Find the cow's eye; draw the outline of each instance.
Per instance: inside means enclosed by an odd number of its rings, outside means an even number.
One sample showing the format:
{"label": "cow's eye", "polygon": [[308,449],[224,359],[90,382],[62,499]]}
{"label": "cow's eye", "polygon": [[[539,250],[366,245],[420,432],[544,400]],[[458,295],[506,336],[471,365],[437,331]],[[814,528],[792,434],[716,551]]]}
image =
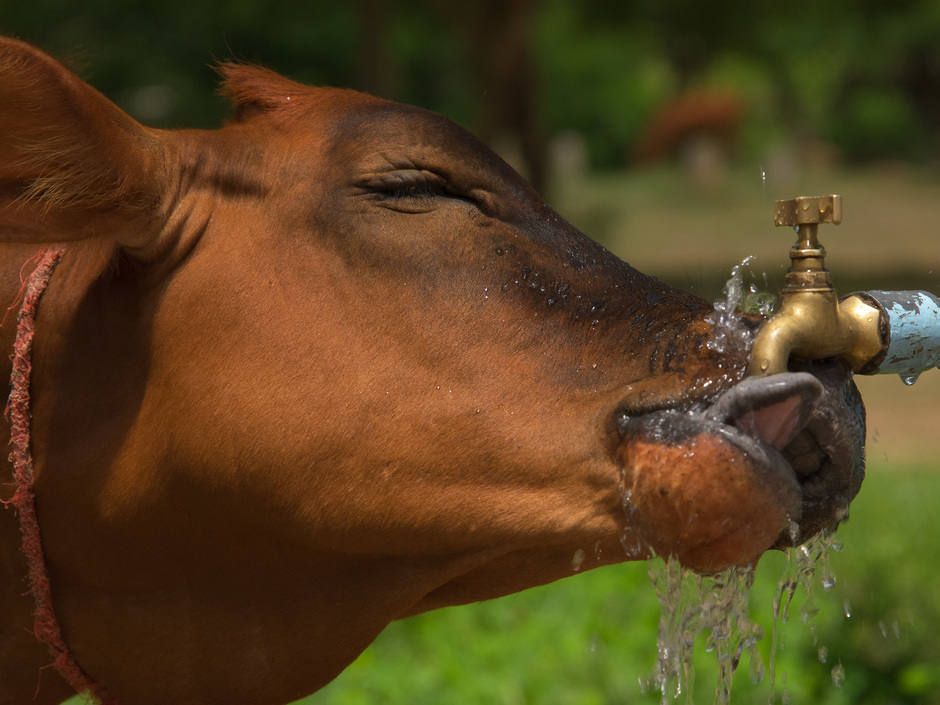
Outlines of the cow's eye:
{"label": "cow's eye", "polygon": [[457,201],[476,204],[471,196],[462,194],[456,189],[442,176],[433,172],[421,169],[403,169],[375,175],[363,179],[359,185],[363,192],[377,199],[380,205],[400,212],[413,213],[428,212],[448,202]]}
{"label": "cow's eye", "polygon": [[428,184],[403,184],[384,194],[388,197],[398,199],[410,198],[414,199],[431,198],[445,195],[444,191],[434,185]]}

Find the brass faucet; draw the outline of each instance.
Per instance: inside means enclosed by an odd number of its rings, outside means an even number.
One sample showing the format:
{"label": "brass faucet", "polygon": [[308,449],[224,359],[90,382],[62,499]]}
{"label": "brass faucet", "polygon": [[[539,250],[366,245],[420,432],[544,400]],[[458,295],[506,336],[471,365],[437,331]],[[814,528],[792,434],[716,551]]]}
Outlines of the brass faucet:
{"label": "brass faucet", "polygon": [[840,357],[856,372],[866,372],[883,353],[886,345],[881,312],[857,295],[852,295],[839,302],[830,272],[825,266],[825,249],[818,241],[818,226],[823,223],[839,224],[842,219],[842,196],[832,195],[823,197],[804,197],[775,202],[774,222],[776,226],[790,226],[796,229],[799,238],[790,251],[791,265],[786,274],[786,283],[782,290],[782,307],[780,312],[763,324],[753,346],[749,374],[755,376],[786,372],[790,356],[813,360]]}

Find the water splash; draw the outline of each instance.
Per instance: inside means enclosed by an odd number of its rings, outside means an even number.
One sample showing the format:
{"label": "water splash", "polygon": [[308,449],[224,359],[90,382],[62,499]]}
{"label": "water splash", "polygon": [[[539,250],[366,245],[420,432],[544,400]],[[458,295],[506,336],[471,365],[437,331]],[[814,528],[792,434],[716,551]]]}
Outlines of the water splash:
{"label": "water splash", "polygon": [[702,576],[682,567],[675,559],[650,561],[649,573],[662,606],[658,640],[658,662],[652,674],[641,683],[645,692],[659,692],[662,705],[684,696],[684,703],[691,704],[695,676],[693,657],[694,645],[699,636],[705,634],[705,651],[716,655],[719,667],[719,677],[715,692],[715,703],[726,704],[730,702],[733,675],[746,651],[749,655],[751,680],[756,683],[763,679],[764,667],[756,647],[763,635],[763,629],[749,618],[749,591],[754,579],[753,568],[732,568],[715,575]]}
{"label": "water splash", "polygon": [[753,260],[753,256],[748,256],[739,265],[735,265],[731,271],[731,276],[724,286],[724,298],[720,297],[714,301],[714,311],[706,319],[712,326],[712,334],[707,343],[708,349],[721,353],[726,353],[733,349],[742,329],[739,319],[734,316],[743,288],[743,268],[749,265]]}
{"label": "water splash", "polygon": [[755,284],[751,284],[747,293],[743,295],[739,303],[739,307],[744,313],[758,314],[765,317],[773,316],[777,303],[777,297],[768,291],[759,289]]}
{"label": "water splash", "polygon": [[717,353],[727,353],[749,346],[751,339],[751,335],[736,315],[736,311],[761,315],[765,317],[772,315],[776,306],[776,296],[769,292],[765,273],[763,289],[752,282],[746,288],[744,282],[744,271],[754,260],[754,256],[748,256],[739,264],[732,268],[730,277],[724,286],[724,296],[717,299],[714,303],[714,311],[705,318],[713,327],[706,347]]}

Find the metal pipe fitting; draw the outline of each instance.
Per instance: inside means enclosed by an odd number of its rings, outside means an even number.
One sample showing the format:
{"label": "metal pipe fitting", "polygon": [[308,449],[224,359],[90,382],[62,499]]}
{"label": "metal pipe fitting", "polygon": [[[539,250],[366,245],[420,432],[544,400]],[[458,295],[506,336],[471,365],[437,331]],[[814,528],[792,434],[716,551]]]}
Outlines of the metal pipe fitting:
{"label": "metal pipe fitting", "polygon": [[874,290],[851,295],[878,311],[881,324],[884,351],[882,355],[869,363],[862,373],[869,374],[895,373],[899,375],[908,383],[912,383],[920,373],[940,365],[940,299],[933,294],[923,291],[886,291]]}

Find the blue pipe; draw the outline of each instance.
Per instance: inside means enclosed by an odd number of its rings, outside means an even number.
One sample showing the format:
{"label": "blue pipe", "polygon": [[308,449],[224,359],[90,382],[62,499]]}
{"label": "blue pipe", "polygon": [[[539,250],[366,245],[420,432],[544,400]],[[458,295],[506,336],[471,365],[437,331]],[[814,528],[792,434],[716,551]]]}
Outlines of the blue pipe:
{"label": "blue pipe", "polygon": [[869,368],[864,371],[871,374],[893,373],[900,375],[905,384],[913,384],[920,373],[940,365],[940,299],[931,293],[923,291],[881,291],[875,290],[856,294],[881,311],[881,324],[882,340],[886,340],[884,356],[874,369]]}

